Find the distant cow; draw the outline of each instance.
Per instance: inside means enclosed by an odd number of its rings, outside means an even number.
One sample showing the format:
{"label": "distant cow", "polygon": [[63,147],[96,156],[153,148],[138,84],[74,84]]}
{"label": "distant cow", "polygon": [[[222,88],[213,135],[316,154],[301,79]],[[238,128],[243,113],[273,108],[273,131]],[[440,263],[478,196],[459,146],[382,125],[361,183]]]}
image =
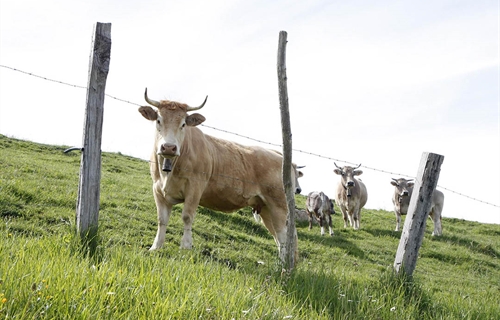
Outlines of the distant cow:
{"label": "distant cow", "polygon": [[347,228],[347,222],[349,219],[349,224],[355,229],[360,229],[360,216],[361,208],[363,208],[367,201],[368,196],[366,187],[362,181],[354,177],[360,175],[364,172],[361,170],[356,170],[362,165],[360,164],[355,168],[348,166],[340,167],[335,164],[336,168],[333,172],[340,176],[340,180],[337,187],[336,197],[336,201],[342,213],[344,221],[344,228]]}
{"label": "distant cow", "polygon": [[[396,226],[395,231],[400,231],[401,215],[407,215],[410,200],[414,185],[411,179],[407,180],[403,178],[396,179],[392,178],[391,184],[396,187],[393,196],[392,201],[394,205],[394,210],[396,217]],[[431,217],[434,223],[434,230],[432,235],[442,235],[442,230],[441,215],[444,203],[444,194],[438,190],[434,190],[432,197],[431,207],[429,213],[429,217]]]}
{"label": "distant cow", "polygon": [[[294,175],[295,179],[295,191],[294,189],[295,194],[300,194],[302,190],[299,183],[298,178],[303,177],[303,172],[302,172],[296,169],[300,169],[306,167],[304,166],[296,166],[296,165],[292,163],[295,173]],[[256,206],[252,208],[252,213],[254,218],[256,222],[262,222],[262,220],[260,216],[261,207],[260,206]],[[275,150],[280,156],[283,154]]]}
{"label": "distant cow", "polygon": [[[144,96],[147,103],[154,107],[144,106],[139,108],[139,112],[147,119],[156,123],[154,149],[151,155],[150,169],[153,182],[153,193],[157,207],[158,225],[156,236],[150,250],[158,249],[164,244],[166,231],[172,208],[176,204],[183,203],[182,216],[184,231],[180,244],[181,248],[192,249],[192,226],[198,205],[224,212],[231,212],[247,206],[259,207],[264,224],[273,236],[278,247],[279,255],[282,260],[286,257],[287,205],[282,179],[282,157],[279,153],[264,148],[246,146],[207,135],[195,127],[205,121],[205,117],[198,113],[188,114],[188,112],[200,109],[205,105],[206,99],[199,107],[190,107],[185,104],[167,100],[157,101],[148,98],[147,89]],[[292,181],[295,182],[295,168],[291,167]],[[296,248],[297,234],[294,239]],[[295,257],[299,252],[294,251]]]}
{"label": "distant cow", "polygon": [[334,234],[332,227],[332,219],[331,215],[335,213],[333,201],[331,200],[322,192],[313,191],[308,194],[306,201],[306,211],[309,217],[309,229],[312,229],[312,219],[313,213],[318,222],[321,228],[321,235],[324,235],[325,231],[324,230],[325,222],[329,227],[329,233],[332,237]]}

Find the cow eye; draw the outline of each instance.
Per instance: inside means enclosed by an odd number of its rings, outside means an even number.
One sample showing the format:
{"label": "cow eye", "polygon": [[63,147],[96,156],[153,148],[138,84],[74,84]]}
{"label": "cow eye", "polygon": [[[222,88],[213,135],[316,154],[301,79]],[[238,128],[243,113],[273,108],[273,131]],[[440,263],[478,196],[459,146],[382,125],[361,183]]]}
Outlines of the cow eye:
{"label": "cow eye", "polygon": [[182,128],[184,128],[186,124],[187,123],[183,123],[182,126]]}
{"label": "cow eye", "polygon": [[157,123],[158,124],[160,124],[160,120],[158,118]]}

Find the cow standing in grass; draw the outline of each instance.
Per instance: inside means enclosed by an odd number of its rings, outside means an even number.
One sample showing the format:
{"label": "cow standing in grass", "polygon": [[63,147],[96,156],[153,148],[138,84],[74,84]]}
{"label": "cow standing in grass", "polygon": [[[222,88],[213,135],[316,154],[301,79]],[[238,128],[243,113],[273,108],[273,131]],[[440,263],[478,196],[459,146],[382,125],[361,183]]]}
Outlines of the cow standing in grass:
{"label": "cow standing in grass", "polygon": [[[287,204],[282,179],[282,156],[277,152],[263,148],[246,146],[207,135],[197,128],[205,119],[201,114],[189,112],[201,109],[205,105],[206,100],[198,107],[190,107],[185,104],[167,100],[157,101],[148,98],[146,89],[145,101],[152,106],[139,107],[139,112],[147,119],[156,123],[154,146],[151,156],[150,170],[153,182],[153,193],[157,207],[158,225],[156,236],[150,250],[160,249],[165,241],[166,229],[174,204],[184,203],[182,214],[184,230],[180,244],[181,248],[189,249],[193,247],[192,233],[193,223],[198,205],[224,212],[231,212],[247,206],[259,208],[261,217],[265,226],[273,236],[278,247],[280,259],[286,258]],[[292,166],[292,181],[295,182],[296,167]],[[293,241],[298,242],[296,233]],[[297,260],[298,251],[294,253]]]}
{"label": "cow standing in grass", "polygon": [[309,229],[312,229],[312,225],[313,213],[320,226],[322,237],[325,233],[324,228],[326,223],[329,228],[329,233],[332,237],[334,234],[332,226],[332,219],[331,215],[335,213],[333,201],[325,194],[321,192],[314,191],[309,193],[306,199],[306,211],[309,217]]}
{"label": "cow standing in grass", "polygon": [[[393,177],[391,183],[395,188],[392,200],[394,206],[394,210],[396,218],[396,226],[395,231],[400,231],[401,215],[407,214],[411,197],[413,190],[414,184],[411,179],[408,180],[403,178],[395,179]],[[434,230],[432,235],[442,235],[442,219],[441,215],[444,203],[444,194],[438,190],[434,190],[431,201],[431,207],[429,213],[429,217],[434,221]]]}
{"label": "cow standing in grass", "polygon": [[340,167],[335,164],[336,168],[333,172],[340,176],[340,180],[337,186],[336,199],[337,204],[342,213],[344,221],[344,228],[347,228],[347,221],[355,229],[359,229],[361,217],[360,216],[361,208],[363,208],[367,201],[368,196],[366,187],[360,179],[354,177],[360,175],[364,172],[361,170],[356,170],[362,165],[359,165],[355,168],[348,166]]}

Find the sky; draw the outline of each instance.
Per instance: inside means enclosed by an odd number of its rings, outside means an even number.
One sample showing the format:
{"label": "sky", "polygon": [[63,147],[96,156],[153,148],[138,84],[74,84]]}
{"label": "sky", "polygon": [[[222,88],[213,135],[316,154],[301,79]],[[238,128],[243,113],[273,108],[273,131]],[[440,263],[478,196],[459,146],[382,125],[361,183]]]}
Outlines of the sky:
{"label": "sky", "polygon": [[[65,146],[81,146],[87,90],[59,82],[85,87],[88,81],[89,59],[95,22],[111,23],[111,57],[105,98],[102,150],[148,159],[153,147],[154,126],[139,114],[137,105],[146,105],[142,96],[147,86],[149,98],[174,100],[196,106],[208,95],[207,105],[199,111],[207,120],[199,127],[204,133],[248,145],[259,145],[280,151],[282,142],[277,70],[278,32],[287,31],[286,68],[294,163],[307,166],[300,181],[304,196],[313,191],[323,191],[333,199],[339,177],[333,173],[334,165],[361,164],[362,178],[368,189],[367,209],[393,210],[391,178],[416,177],[423,154],[427,152],[444,155],[437,188],[445,194],[443,216],[482,222],[500,224],[499,1],[435,1],[285,1],[169,0],[137,1],[99,0],[71,1],[0,0],[0,81],[0,134],[41,143]],[[333,224],[342,225],[339,217]],[[11,68],[39,76],[31,76]]]}

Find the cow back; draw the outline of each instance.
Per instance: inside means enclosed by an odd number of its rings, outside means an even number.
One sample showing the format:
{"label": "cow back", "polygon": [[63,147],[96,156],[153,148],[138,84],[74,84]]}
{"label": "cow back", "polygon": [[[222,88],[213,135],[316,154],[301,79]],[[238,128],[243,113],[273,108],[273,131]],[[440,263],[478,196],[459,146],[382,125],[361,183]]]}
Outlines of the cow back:
{"label": "cow back", "polygon": [[309,212],[318,212],[322,204],[321,199],[319,192],[313,191],[308,194],[306,201],[306,207]]}

